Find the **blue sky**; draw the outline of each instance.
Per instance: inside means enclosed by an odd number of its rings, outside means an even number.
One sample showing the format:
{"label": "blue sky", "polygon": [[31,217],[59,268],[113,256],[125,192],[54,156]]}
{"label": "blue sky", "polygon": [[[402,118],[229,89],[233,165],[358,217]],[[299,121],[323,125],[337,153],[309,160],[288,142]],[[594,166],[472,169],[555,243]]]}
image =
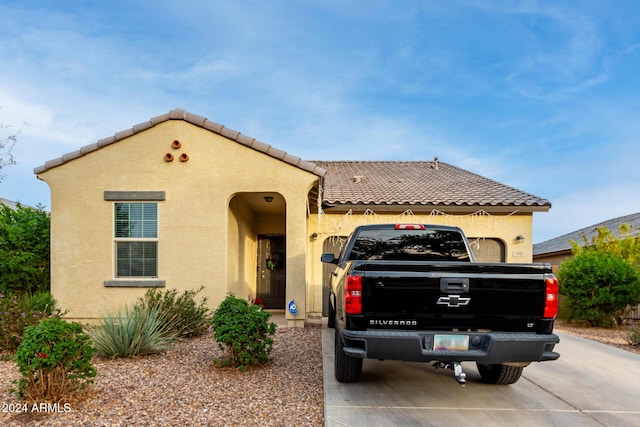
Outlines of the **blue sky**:
{"label": "blue sky", "polygon": [[242,1],[0,1],[0,123],[14,126],[1,132],[21,130],[14,152],[18,165],[3,170],[7,177],[0,183],[0,197],[32,205],[51,206],[48,186],[34,177],[32,168],[177,107],[201,115],[307,160],[431,160],[436,156],[446,162],[551,200],[552,210],[534,214],[534,244],[611,218],[639,212],[640,145],[640,3],[633,1],[378,1],[372,0]]}

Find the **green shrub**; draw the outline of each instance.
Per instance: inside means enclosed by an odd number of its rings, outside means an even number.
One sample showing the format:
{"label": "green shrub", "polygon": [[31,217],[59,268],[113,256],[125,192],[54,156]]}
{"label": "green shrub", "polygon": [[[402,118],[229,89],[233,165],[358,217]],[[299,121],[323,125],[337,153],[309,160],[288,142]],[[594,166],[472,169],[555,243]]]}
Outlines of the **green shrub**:
{"label": "green shrub", "polygon": [[138,300],[136,305],[141,308],[156,309],[160,311],[169,324],[169,328],[177,337],[182,338],[195,337],[200,336],[208,330],[210,319],[210,311],[206,306],[206,297],[203,297],[198,304],[195,299],[196,295],[205,288],[201,287],[197,290],[188,290],[179,295],[176,289],[163,291],[156,289],[149,289],[144,296]]}
{"label": "green shrub", "polygon": [[228,359],[215,361],[225,366],[233,366],[243,370],[247,367],[266,364],[270,360],[269,355],[272,349],[274,336],[277,324],[269,321],[271,315],[267,312],[262,310],[260,306],[248,304],[247,300],[236,298],[233,294],[229,294],[214,313],[212,320],[212,324],[216,340],[219,344],[221,349],[227,349]]}
{"label": "green shrub", "polygon": [[559,307],[558,312],[556,318],[561,320],[570,321],[572,318],[572,313],[571,306],[567,302],[567,297],[564,295],[559,295]]}
{"label": "green shrub", "polygon": [[69,399],[75,392],[85,387],[85,385],[93,382],[96,372],[91,363],[91,359],[94,351],[89,336],[85,334],[79,324],[66,322],[58,318],[43,319],[35,326],[27,327],[22,341],[15,354],[15,361],[22,377],[17,381],[18,387],[17,394],[30,402],[48,402],[55,403]]}
{"label": "green shrub", "polygon": [[626,307],[638,303],[640,296],[640,281],[636,270],[620,256],[600,251],[590,250],[578,253],[573,258],[562,263],[558,276],[561,285],[560,292],[566,296],[570,320],[583,320],[594,326],[613,326],[619,322]]}
{"label": "green shrub", "polygon": [[170,329],[167,322],[158,309],[149,309],[136,306],[130,307],[128,306],[103,315],[99,324],[87,327],[87,333],[91,336],[98,355],[111,358],[124,357],[129,357],[146,354],[155,353],[166,350],[172,346],[176,338],[175,334]]}
{"label": "green shrub", "polygon": [[639,327],[637,323],[634,323],[631,328],[629,333],[628,340],[631,346],[640,346],[640,325]]}
{"label": "green shrub", "polygon": [[0,295],[0,353],[6,352],[11,353],[15,352],[23,338],[25,327],[37,325],[39,321],[47,316],[46,312],[35,310],[29,307],[27,300],[20,294]]}
{"label": "green shrub", "polygon": [[50,215],[40,207],[34,208],[18,205],[16,210],[0,203],[0,292],[19,292],[32,293],[40,291],[44,292],[50,290]]}
{"label": "green shrub", "polygon": [[30,296],[25,296],[25,302],[27,307],[29,311],[36,313],[44,313],[47,317],[52,316],[61,316],[65,314],[65,312],[61,312],[57,305],[57,300],[48,292],[38,292]]}

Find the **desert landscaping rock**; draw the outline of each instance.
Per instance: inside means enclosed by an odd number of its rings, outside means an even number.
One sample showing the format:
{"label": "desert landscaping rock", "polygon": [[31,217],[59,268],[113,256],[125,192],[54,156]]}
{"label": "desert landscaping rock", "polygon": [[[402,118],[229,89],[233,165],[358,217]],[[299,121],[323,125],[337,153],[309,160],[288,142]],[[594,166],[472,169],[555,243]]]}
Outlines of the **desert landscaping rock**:
{"label": "desert landscaping rock", "polygon": [[7,426],[37,425],[58,426],[78,425],[93,426],[159,426],[219,426],[223,425],[246,426],[320,426],[324,425],[323,377],[321,339],[322,325],[310,324],[303,328],[278,328],[272,353],[273,362],[265,367],[249,369],[243,372],[228,368],[224,369],[214,366],[213,360],[224,356],[211,332],[198,339],[183,341],[166,353],[128,359],[94,359],[94,366],[99,374],[80,401],[72,401],[66,406],[50,407],[40,412],[29,406],[26,412],[16,410],[17,405],[25,403],[9,392],[13,381],[19,378],[18,370],[12,361],[0,361],[0,396],[4,411],[0,415],[0,425]]}
{"label": "desert landscaping rock", "polygon": [[[70,412],[64,412],[65,407],[60,405],[60,412],[35,411],[19,412],[4,411],[0,413],[0,426],[29,426],[36,425],[59,426],[81,425],[86,426],[187,426],[318,426],[324,425],[323,373],[321,339],[322,327],[318,324],[309,324],[304,328],[278,328],[272,353],[273,363],[268,366],[240,372],[234,369],[219,369],[211,361],[224,356],[210,332],[201,338],[184,341],[165,353],[129,359],[94,359],[94,365],[99,373],[95,382],[81,400],[69,402]],[[628,345],[629,326],[612,329],[582,327],[557,321],[556,330],[601,342],[640,354],[640,347]],[[3,409],[24,404],[14,394],[8,393],[13,383],[19,376],[15,363],[3,360],[0,364],[0,399]]]}

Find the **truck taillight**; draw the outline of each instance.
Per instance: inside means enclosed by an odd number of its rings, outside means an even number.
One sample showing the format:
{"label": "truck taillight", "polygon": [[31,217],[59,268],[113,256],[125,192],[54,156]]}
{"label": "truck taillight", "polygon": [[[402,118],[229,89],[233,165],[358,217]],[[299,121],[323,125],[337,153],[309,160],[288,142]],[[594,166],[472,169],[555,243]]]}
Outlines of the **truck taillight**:
{"label": "truck taillight", "polygon": [[546,286],[545,299],[544,314],[543,318],[555,318],[558,312],[559,304],[558,296],[559,292],[559,284],[557,278],[553,275],[548,275],[545,280]]}
{"label": "truck taillight", "polygon": [[348,314],[362,314],[362,276],[353,275],[349,275],[346,281],[346,285],[344,291],[344,300],[345,312]]}

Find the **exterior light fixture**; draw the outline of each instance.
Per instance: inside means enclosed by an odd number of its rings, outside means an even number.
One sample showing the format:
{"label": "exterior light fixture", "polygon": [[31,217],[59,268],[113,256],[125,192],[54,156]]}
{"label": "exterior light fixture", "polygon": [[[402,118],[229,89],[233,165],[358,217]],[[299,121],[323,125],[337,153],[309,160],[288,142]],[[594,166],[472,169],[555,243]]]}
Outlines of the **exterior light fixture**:
{"label": "exterior light fixture", "polygon": [[524,243],[525,239],[526,238],[522,235],[518,235],[515,239],[515,241],[517,244],[521,244]]}
{"label": "exterior light fixture", "polygon": [[315,241],[316,239],[317,241],[318,236],[319,235],[315,232],[310,236],[311,238],[311,239]]}
{"label": "exterior light fixture", "polygon": [[265,202],[270,203],[273,201],[274,197],[270,196],[265,196],[264,198]]}

